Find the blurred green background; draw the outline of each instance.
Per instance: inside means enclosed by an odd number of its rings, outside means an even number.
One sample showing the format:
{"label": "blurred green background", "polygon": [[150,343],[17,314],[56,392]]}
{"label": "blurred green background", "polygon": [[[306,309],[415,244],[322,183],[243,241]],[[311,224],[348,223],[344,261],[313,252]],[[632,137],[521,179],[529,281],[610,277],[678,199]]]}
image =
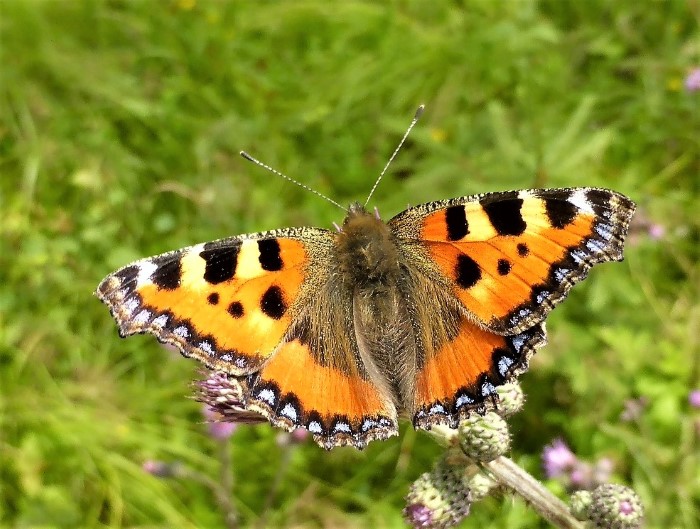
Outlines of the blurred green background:
{"label": "blurred green background", "polygon": [[[689,393],[700,386],[700,94],[685,79],[700,63],[700,2],[691,1],[513,1],[273,2],[3,0],[0,4],[0,56],[0,527],[226,527],[214,485],[233,488],[232,502],[244,527],[402,527],[403,498],[410,483],[442,453],[428,436],[403,425],[401,438],[372,443],[364,453],[345,448],[327,453],[311,443],[292,443],[267,425],[239,427],[226,442],[211,437],[198,403],[187,397],[200,368],[145,336],[119,340],[113,320],[91,292],[108,272],[137,258],[228,235],[294,225],[329,226],[343,217],[337,208],[239,158],[241,149],[342,203],[364,198],[420,103],[428,108],[372,200],[386,219],[411,204],[487,191],[546,186],[606,186],[627,194],[640,204],[623,263],[599,266],[548,319],[550,344],[537,354],[522,381],[529,402],[512,422],[514,459],[541,479],[541,447],[561,436],[582,460],[612,459],[614,481],[631,485],[645,501],[649,528],[698,527],[700,516],[700,411],[689,404]],[[547,527],[521,500],[506,495],[475,504],[463,527]],[[159,478],[143,470],[146,462],[163,461],[175,477]]]}

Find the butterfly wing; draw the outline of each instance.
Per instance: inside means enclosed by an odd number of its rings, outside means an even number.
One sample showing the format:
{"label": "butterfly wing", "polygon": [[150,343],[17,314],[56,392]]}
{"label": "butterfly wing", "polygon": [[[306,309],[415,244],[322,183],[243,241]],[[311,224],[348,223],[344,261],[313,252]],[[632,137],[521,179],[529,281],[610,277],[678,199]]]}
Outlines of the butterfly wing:
{"label": "butterfly wing", "polygon": [[476,322],[495,333],[511,335],[519,333],[544,320],[553,307],[565,297],[573,285],[585,278],[590,268],[597,263],[622,260],[622,249],[635,204],[626,197],[613,191],[591,188],[531,190],[485,194],[426,204],[409,209],[393,218],[389,224],[412,256],[412,262],[431,278],[449,289]]}
{"label": "butterfly wing", "polygon": [[161,341],[178,347],[185,356],[197,359],[210,368],[236,375],[248,374],[257,370],[283,340],[304,295],[304,283],[312,260],[305,240],[313,238],[324,241],[324,230],[280,230],[225,239],[193,246],[138,261],[122,268],[106,277],[97,288],[96,294],[110,309],[119,326],[120,335],[124,337],[137,333],[151,333]]}
{"label": "butterfly wing", "polygon": [[297,228],[245,235],[197,245],[135,262],[107,276],[97,288],[96,295],[108,305],[123,337],[138,333],[152,333],[162,342],[174,345],[187,357],[196,358],[209,368],[229,374],[232,383],[237,385],[246,408],[263,414],[274,424],[290,430],[300,426],[309,429],[318,443],[327,448],[344,444],[362,447],[370,440],[397,434],[396,411],[389,395],[371,381],[367,367],[359,356],[352,326],[352,295],[333,285],[329,265],[333,256],[333,234],[325,229]]}
{"label": "butterfly wing", "polygon": [[456,426],[459,419],[473,410],[482,412],[495,406],[495,388],[527,369],[529,360],[535,350],[546,343],[544,320],[549,312],[588,271],[595,263],[622,259],[622,246],[635,205],[624,196],[609,190],[583,188],[492,193],[427,204],[406,210],[389,222],[406,264],[408,287],[404,294],[411,306],[418,346],[416,380],[411,396],[404,396],[415,427],[428,428],[437,422]]}

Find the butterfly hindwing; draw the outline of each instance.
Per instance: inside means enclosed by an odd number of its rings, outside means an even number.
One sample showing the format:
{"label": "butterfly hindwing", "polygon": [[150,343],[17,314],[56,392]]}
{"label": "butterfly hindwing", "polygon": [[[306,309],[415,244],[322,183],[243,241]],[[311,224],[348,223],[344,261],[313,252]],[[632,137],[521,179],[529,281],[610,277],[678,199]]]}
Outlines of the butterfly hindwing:
{"label": "butterfly hindwing", "polygon": [[553,306],[564,298],[572,285],[582,280],[594,264],[607,261],[621,260],[623,243],[635,205],[624,196],[612,191],[593,188],[530,190],[483,194],[427,204],[408,209],[391,220],[388,224],[405,246],[410,246],[414,261],[439,284],[449,288],[475,320],[485,327],[499,334],[517,334],[543,321]]}
{"label": "butterfly hindwing", "polygon": [[329,449],[335,446],[350,445],[363,449],[373,439],[383,439],[398,434],[396,410],[390,398],[368,377],[361,372],[361,366],[353,366],[349,371],[319,361],[310,344],[296,338],[283,344],[271,359],[260,371],[241,380],[243,391],[247,397],[246,408],[266,415],[274,425],[290,430],[299,427],[306,428],[320,446]]}
{"label": "butterfly hindwing", "polygon": [[511,336],[498,335],[480,327],[463,316],[460,320],[457,334],[438,349],[426,355],[426,361],[417,372],[416,387],[411,413],[414,427],[428,429],[435,423],[446,424],[455,429],[459,420],[474,411],[481,413],[493,408],[497,401],[496,388],[527,370],[529,360],[535,350],[546,343],[544,324],[538,324],[522,333]]}

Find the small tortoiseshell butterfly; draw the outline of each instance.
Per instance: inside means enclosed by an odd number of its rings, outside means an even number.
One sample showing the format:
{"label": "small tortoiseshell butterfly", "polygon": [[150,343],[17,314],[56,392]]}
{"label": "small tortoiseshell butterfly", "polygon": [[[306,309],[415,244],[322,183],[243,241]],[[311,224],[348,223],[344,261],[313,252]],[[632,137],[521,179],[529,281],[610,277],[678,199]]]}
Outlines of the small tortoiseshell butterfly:
{"label": "small tortoiseshell butterfly", "polygon": [[399,415],[409,417],[416,428],[427,429],[438,422],[453,427],[472,411],[483,413],[497,404],[496,387],[524,372],[534,351],[546,343],[544,318],[597,263],[622,260],[623,243],[636,205],[625,196],[602,188],[568,188],[497,192],[433,202],[409,208],[386,222],[357,203],[350,206],[341,228],[335,231],[309,227],[290,228],[232,237],[193,246],[134,262],[105,277],[95,294],[108,305],[123,337],[137,333],[151,333],[214,370],[224,372],[239,389],[245,408],[263,414],[272,424],[289,430],[304,426],[322,448],[347,445],[363,448],[370,441],[397,435]]}

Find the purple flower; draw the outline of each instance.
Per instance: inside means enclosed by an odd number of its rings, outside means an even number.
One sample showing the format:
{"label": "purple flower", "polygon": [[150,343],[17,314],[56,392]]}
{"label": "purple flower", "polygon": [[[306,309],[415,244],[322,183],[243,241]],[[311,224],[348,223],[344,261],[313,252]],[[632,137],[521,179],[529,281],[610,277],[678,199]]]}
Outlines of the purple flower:
{"label": "purple flower", "polygon": [[302,443],[306,441],[310,436],[309,431],[303,428],[297,428],[291,432],[290,436],[294,442],[298,443]]}
{"label": "purple flower", "polygon": [[553,478],[561,476],[570,471],[578,461],[575,455],[561,439],[556,439],[549,445],[544,447],[542,457],[545,473],[548,478]]}
{"label": "purple flower", "polygon": [[242,388],[235,378],[221,372],[207,372],[207,378],[196,383],[198,387],[197,399],[219,414],[217,418],[219,422],[254,424],[266,422],[266,418],[260,414],[246,409],[243,403]]}
{"label": "purple flower", "polygon": [[180,464],[178,463],[167,463],[162,461],[152,460],[146,460],[142,465],[142,469],[146,472],[156,477],[165,478],[173,477],[177,476],[181,469]]}
{"label": "purple flower", "polygon": [[592,522],[595,527],[605,527],[627,529],[638,529],[643,526],[644,518],[644,510],[639,497],[632,489],[616,484],[605,484],[597,487],[591,492],[589,505],[586,510],[586,519]]}
{"label": "purple flower", "polygon": [[638,420],[642,415],[646,409],[649,403],[648,397],[642,396],[638,398],[625,400],[624,409],[620,415],[620,419],[624,422],[629,422]]}
{"label": "purple flower", "polygon": [[700,90],[700,67],[692,68],[686,77],[684,82],[686,90],[690,92],[694,92]]}
{"label": "purple flower", "polygon": [[651,223],[648,228],[648,236],[653,240],[659,240],[663,238],[666,234],[666,230],[664,226],[660,224],[656,223]]}
{"label": "purple flower", "polygon": [[409,525],[414,528],[429,528],[433,526],[433,514],[431,509],[420,503],[416,503],[407,506],[404,510],[404,516]]}
{"label": "purple flower", "polygon": [[204,404],[202,411],[207,423],[210,436],[218,440],[224,440],[229,438],[234,432],[238,425],[236,422],[223,422],[223,418],[221,414],[212,408],[208,404]]}
{"label": "purple flower", "polygon": [[688,398],[689,403],[692,407],[696,408],[700,408],[700,389],[695,389],[690,392]]}
{"label": "purple flower", "polygon": [[613,462],[608,458],[601,458],[593,464],[579,460],[564,442],[560,439],[556,439],[549,445],[544,448],[542,456],[545,474],[549,478],[558,478],[571,490],[589,490],[609,480],[613,470]]}
{"label": "purple flower", "polygon": [[307,429],[301,428],[297,428],[291,432],[281,432],[277,435],[276,440],[278,446],[283,447],[289,446],[295,444],[301,444],[305,442],[311,435]]}

